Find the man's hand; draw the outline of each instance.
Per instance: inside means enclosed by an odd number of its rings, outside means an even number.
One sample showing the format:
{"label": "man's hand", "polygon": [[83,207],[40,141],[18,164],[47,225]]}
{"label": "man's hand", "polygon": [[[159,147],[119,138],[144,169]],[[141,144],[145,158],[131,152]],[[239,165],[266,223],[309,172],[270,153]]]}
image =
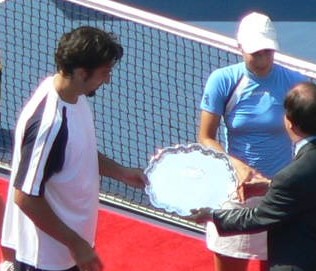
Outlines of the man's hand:
{"label": "man's hand", "polygon": [[77,244],[71,248],[72,253],[78,267],[79,267],[80,271],[101,271],[105,268],[104,267],[99,257],[95,252],[95,251],[85,240],[81,239],[79,243],[78,241]]}
{"label": "man's hand", "polygon": [[271,182],[259,172],[249,166],[241,161],[235,158],[231,157],[231,161],[236,171],[236,176],[238,180],[237,193],[239,200],[243,202],[251,197],[258,196],[262,196],[266,193]]}
{"label": "man's hand", "polygon": [[204,208],[196,209],[191,210],[191,215],[184,217],[184,218],[188,220],[199,224],[203,224],[209,221],[213,221],[213,209],[208,207]]}
{"label": "man's hand", "polygon": [[141,169],[135,168],[125,168],[124,171],[124,177],[125,175],[124,182],[128,185],[130,185],[136,188],[141,188],[141,189],[145,188],[146,185],[149,184],[148,178],[147,177],[143,172]]}
{"label": "man's hand", "polygon": [[242,184],[243,188],[244,198],[247,199],[251,197],[258,196],[264,196],[268,190],[271,183],[271,180],[268,179],[259,174],[260,175],[257,174],[252,178],[250,182],[246,182]]}
{"label": "man's hand", "polygon": [[123,182],[136,188],[140,188],[143,189],[149,182],[147,177],[144,173],[142,169],[136,168],[132,168],[126,167],[105,156],[105,155],[98,151],[99,171],[100,175],[110,177]]}

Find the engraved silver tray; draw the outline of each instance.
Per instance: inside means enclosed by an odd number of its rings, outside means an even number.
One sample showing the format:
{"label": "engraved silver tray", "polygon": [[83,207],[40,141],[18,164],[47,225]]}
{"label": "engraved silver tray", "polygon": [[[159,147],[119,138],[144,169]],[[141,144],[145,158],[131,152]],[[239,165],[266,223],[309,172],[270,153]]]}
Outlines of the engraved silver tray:
{"label": "engraved silver tray", "polygon": [[190,210],[202,207],[220,208],[222,203],[228,200],[229,196],[235,189],[237,183],[234,170],[226,154],[210,148],[203,147],[201,144],[195,143],[187,145],[179,145],[172,147],[168,147],[158,151],[151,159],[145,171],[150,183],[145,187],[145,191],[149,196],[150,201],[156,208],[161,208],[170,213],[176,213],[181,216],[185,216],[190,214]]}

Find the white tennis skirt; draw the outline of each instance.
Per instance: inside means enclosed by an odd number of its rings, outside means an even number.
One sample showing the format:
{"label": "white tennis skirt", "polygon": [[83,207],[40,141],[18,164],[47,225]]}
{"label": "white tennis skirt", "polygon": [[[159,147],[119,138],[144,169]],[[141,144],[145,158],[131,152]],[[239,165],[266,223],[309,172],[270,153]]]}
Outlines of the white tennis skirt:
{"label": "white tennis skirt", "polygon": [[[244,234],[228,236],[219,236],[216,228],[213,222],[208,222],[206,229],[206,240],[208,249],[214,252],[227,256],[237,258],[246,259],[250,259],[267,260],[267,232],[262,232],[254,234]],[[237,201],[228,201],[223,204],[222,208],[227,209],[247,207],[251,208],[256,206],[262,199],[262,197],[253,197],[248,199],[245,203],[241,203]]]}

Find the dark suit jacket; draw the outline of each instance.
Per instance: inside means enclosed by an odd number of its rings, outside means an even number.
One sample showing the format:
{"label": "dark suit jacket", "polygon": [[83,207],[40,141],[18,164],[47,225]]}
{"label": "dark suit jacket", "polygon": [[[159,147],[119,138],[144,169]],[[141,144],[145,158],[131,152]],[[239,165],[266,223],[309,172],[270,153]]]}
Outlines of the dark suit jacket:
{"label": "dark suit jacket", "polygon": [[217,228],[218,232],[222,235],[245,232],[252,233],[264,230],[268,230],[268,258],[270,270],[293,270],[316,271],[316,140],[313,140],[301,149],[292,163],[275,175],[270,188],[263,200],[257,208],[251,209],[214,210],[214,222]]}

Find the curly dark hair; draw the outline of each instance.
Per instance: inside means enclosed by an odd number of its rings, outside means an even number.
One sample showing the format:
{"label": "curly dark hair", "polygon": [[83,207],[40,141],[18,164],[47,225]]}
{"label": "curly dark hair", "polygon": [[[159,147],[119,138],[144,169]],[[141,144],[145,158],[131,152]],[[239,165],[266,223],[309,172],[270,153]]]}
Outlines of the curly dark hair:
{"label": "curly dark hair", "polygon": [[60,40],[58,46],[55,56],[55,60],[58,71],[62,71],[66,76],[71,75],[76,68],[85,68],[89,74],[95,69],[106,64],[113,65],[123,57],[123,48],[119,43],[116,36],[112,33],[105,32],[103,30],[88,26],[83,26],[63,35]]}

